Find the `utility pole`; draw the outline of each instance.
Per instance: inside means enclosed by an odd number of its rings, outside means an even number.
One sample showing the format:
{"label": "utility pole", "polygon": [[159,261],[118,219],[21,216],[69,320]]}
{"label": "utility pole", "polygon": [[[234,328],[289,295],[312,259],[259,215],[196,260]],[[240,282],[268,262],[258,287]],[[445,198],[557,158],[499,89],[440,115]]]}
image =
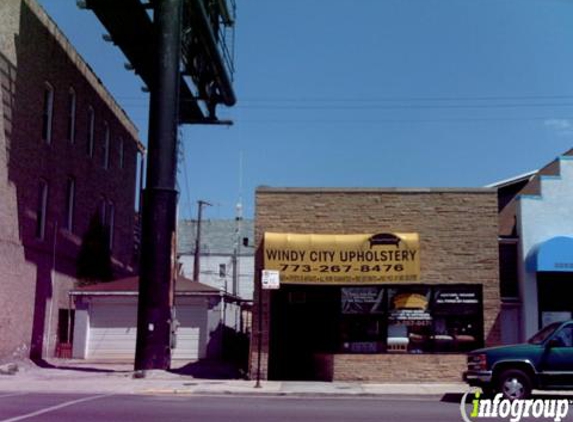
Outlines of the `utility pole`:
{"label": "utility pole", "polygon": [[234,71],[234,60],[229,54],[228,41],[234,39],[236,0],[220,0],[207,2],[203,0],[76,0],[79,7],[92,10],[109,33],[105,37],[121,49],[129,64],[150,90],[149,131],[146,188],[142,196],[142,208],[139,295],[135,369],[144,375],[144,369],[167,369],[170,364],[170,340],[173,298],[176,218],[177,130],[178,124],[233,124],[217,119],[216,108],[220,103],[231,107],[237,102],[232,85],[232,75]]}
{"label": "utility pole", "polygon": [[147,182],[143,200],[142,219],[142,238],[136,352],[134,369],[140,371],[150,369],[169,369],[171,361],[170,339],[171,329],[171,310],[173,303],[173,261],[174,257],[173,242],[176,226],[176,206],[178,193],[176,189],[178,107],[181,30],[183,0],[162,0],[154,2],[154,43],[152,51],[155,56],[152,82],[149,87],[150,99]]}
{"label": "utility pole", "polygon": [[202,210],[203,206],[211,206],[212,204],[202,200],[198,201],[198,211],[197,226],[196,241],[194,255],[193,278],[194,282],[199,282],[200,268],[200,260],[201,238],[201,230],[202,214]]}

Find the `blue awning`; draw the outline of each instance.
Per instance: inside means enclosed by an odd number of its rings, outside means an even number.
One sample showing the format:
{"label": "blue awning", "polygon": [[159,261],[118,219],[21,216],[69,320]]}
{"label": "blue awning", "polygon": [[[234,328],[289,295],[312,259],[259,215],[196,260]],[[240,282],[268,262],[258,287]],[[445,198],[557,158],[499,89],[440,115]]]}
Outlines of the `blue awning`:
{"label": "blue awning", "polygon": [[573,237],[560,236],[559,237],[555,237],[539,245],[536,256],[536,268],[538,272],[573,272]]}

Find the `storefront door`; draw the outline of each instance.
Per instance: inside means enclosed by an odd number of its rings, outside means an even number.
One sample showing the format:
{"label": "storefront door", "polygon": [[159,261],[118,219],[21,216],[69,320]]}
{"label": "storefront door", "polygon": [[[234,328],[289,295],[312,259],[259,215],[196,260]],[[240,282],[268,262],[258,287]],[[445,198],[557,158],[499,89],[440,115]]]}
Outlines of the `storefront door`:
{"label": "storefront door", "polygon": [[340,304],[340,288],[327,286],[281,286],[280,290],[273,292],[272,309],[271,342],[271,349],[269,367],[269,378],[285,380],[315,380],[317,369],[315,365],[316,355],[320,353],[333,353],[338,341],[338,319]]}
{"label": "storefront door", "polygon": [[573,273],[567,272],[539,272],[537,277],[538,283],[539,324],[541,328],[553,322],[563,321],[571,319],[573,315],[573,302],[571,299],[573,296]]}

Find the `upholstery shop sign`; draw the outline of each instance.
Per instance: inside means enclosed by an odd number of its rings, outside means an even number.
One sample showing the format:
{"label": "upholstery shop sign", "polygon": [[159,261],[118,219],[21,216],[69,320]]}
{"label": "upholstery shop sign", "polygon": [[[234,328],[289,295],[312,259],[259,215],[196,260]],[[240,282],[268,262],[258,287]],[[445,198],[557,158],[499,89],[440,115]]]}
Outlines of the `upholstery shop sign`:
{"label": "upholstery shop sign", "polygon": [[394,233],[334,235],[276,233],[266,232],[264,239],[264,270],[279,270],[282,284],[374,284],[410,282],[419,280],[420,268],[419,238],[417,233]]}

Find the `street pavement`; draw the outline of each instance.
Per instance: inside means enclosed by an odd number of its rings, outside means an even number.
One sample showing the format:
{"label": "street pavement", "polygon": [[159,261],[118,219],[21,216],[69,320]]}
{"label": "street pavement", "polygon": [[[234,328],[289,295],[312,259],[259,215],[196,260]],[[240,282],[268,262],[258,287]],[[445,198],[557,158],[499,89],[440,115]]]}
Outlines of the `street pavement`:
{"label": "street pavement", "polygon": [[177,371],[147,370],[144,377],[135,377],[132,364],[122,363],[100,363],[72,360],[61,360],[53,359],[39,366],[29,361],[17,362],[17,370],[11,374],[0,375],[0,391],[6,394],[12,392],[116,394],[171,394],[194,395],[247,395],[290,396],[423,396],[439,398],[445,395],[460,395],[469,390],[465,383],[374,383],[352,382],[262,381],[257,389],[256,381],[237,379],[212,379],[183,374]]}
{"label": "street pavement", "polygon": [[108,422],[112,421],[133,422],[206,422],[300,422],[317,421],[340,422],[394,422],[398,421],[435,422],[461,422],[459,402],[437,400],[424,397],[411,398],[369,397],[346,396],[342,397],[254,396],[227,396],[159,395],[83,394],[61,393],[16,393],[4,394],[0,393],[0,422]]}

